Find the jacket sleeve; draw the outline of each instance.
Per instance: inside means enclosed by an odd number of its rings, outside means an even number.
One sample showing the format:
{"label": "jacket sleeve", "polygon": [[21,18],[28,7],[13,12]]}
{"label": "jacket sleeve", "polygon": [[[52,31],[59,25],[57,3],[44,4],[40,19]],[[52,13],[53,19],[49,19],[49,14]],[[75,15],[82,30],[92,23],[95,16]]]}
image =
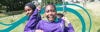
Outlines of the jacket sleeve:
{"label": "jacket sleeve", "polygon": [[74,29],[72,25],[71,24],[70,22],[68,25],[70,27],[65,27],[64,31],[67,32],[74,32]]}
{"label": "jacket sleeve", "polygon": [[35,30],[29,30],[27,31],[23,31],[26,32],[35,32]]}
{"label": "jacket sleeve", "polygon": [[[32,31],[33,32],[36,25],[36,23],[37,13],[38,9],[36,9],[27,22],[25,28],[24,27],[24,32],[28,32]],[[41,20],[38,16],[38,21],[40,21]]]}
{"label": "jacket sleeve", "polygon": [[36,27],[36,29],[40,29],[41,31],[41,21],[39,21]]}

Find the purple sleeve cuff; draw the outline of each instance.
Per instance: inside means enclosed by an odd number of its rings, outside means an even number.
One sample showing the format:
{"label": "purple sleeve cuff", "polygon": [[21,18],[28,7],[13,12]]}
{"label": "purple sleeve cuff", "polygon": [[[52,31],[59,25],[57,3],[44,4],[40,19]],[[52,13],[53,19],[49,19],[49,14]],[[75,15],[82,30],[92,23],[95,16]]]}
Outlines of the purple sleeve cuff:
{"label": "purple sleeve cuff", "polygon": [[71,24],[70,22],[68,25],[69,26],[69,30],[75,31],[74,30],[74,29],[72,25]]}
{"label": "purple sleeve cuff", "polygon": [[70,24],[72,23],[68,23],[69,28],[70,27],[74,27]]}
{"label": "purple sleeve cuff", "polygon": [[35,32],[35,30],[30,30],[28,31],[23,31],[26,32]]}

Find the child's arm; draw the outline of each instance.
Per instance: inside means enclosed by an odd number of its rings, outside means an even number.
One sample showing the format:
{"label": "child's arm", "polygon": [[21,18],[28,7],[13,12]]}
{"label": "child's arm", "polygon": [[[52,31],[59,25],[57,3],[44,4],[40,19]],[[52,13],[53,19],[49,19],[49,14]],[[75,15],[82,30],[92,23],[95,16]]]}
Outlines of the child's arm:
{"label": "child's arm", "polygon": [[26,32],[35,32],[35,30],[29,30],[27,31],[23,31]]}
{"label": "child's arm", "polygon": [[41,21],[43,20],[39,21],[36,27],[36,28],[35,32],[45,32],[40,28],[42,27],[40,27],[42,22]]}
{"label": "child's arm", "polygon": [[[31,32],[36,31],[34,29],[36,24],[35,20],[36,21],[35,17],[36,19],[35,15],[34,18],[30,20],[29,19],[25,27],[24,32]],[[33,30],[30,29],[34,28],[33,29]]]}
{"label": "child's arm", "polygon": [[38,23],[36,27],[36,29],[24,31],[25,32],[44,32],[44,31],[40,29],[40,23]]}
{"label": "child's arm", "polygon": [[70,23],[66,17],[62,17],[62,19],[64,19],[66,23],[67,21],[68,25]]}
{"label": "child's arm", "polygon": [[38,6],[37,8],[39,12],[40,13],[42,9],[41,10],[42,6]]}
{"label": "child's arm", "polygon": [[[35,28],[37,16],[35,15],[37,15],[36,12],[39,10],[37,9],[36,8],[35,13],[35,14],[30,15],[33,16],[28,19],[30,20],[28,20],[26,25],[24,29],[24,32],[33,31],[35,30],[31,30]],[[38,18],[39,22],[41,20],[39,16]]]}
{"label": "child's arm", "polygon": [[42,6],[38,6],[37,9],[41,11]]}
{"label": "child's arm", "polygon": [[64,27],[67,29],[64,29],[69,31],[67,32],[74,32],[74,28],[73,27],[66,17],[62,17],[62,19],[66,20],[64,21],[68,23],[69,29],[68,27]]}
{"label": "child's arm", "polygon": [[39,29],[35,30],[35,32],[45,32],[42,30],[37,30]]}
{"label": "child's arm", "polygon": [[36,29],[38,30],[33,30],[23,31],[26,32],[45,32],[42,30]]}

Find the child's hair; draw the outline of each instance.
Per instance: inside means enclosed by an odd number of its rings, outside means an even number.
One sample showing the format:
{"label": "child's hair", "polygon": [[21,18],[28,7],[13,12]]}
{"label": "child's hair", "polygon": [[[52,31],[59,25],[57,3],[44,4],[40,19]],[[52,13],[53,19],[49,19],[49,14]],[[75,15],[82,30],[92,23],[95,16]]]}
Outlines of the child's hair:
{"label": "child's hair", "polygon": [[33,11],[37,8],[36,7],[33,3],[28,3],[24,6],[29,6]]}
{"label": "child's hair", "polygon": [[60,13],[57,13],[57,17],[60,18],[62,18],[64,15]]}
{"label": "child's hair", "polygon": [[[33,3],[28,3],[24,6],[29,6],[34,12],[36,8],[36,7]],[[29,21],[29,18],[28,19]]]}
{"label": "child's hair", "polygon": [[45,6],[45,10],[47,6],[50,5],[54,6],[55,10],[57,8],[52,4],[48,4]]}

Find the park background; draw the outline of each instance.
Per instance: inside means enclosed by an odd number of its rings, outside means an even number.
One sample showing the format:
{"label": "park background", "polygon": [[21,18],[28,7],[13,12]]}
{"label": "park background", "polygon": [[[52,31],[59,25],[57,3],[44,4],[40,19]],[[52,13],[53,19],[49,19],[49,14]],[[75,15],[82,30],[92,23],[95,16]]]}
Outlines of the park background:
{"label": "park background", "polygon": [[[42,5],[43,7],[47,4],[51,3],[52,4],[62,4],[64,2],[66,4],[75,4],[79,5],[83,7],[87,10],[90,15],[92,21],[91,28],[90,32],[99,32],[100,28],[100,0],[64,0],[66,1],[58,0],[41,0],[43,1],[39,0],[0,0],[0,22],[5,23],[3,24],[8,24],[13,23],[17,21],[23,17],[25,16],[24,5],[29,2],[31,2],[35,4],[37,6]],[[66,13],[65,11],[65,17],[67,17],[69,21],[70,21],[73,26],[75,30],[75,32],[82,32],[82,25],[80,19],[75,15],[69,12]],[[85,21],[86,27],[86,32],[88,32],[90,25],[90,21],[88,16],[85,11],[78,7],[70,5],[65,5],[68,7],[74,9],[80,13],[83,17]],[[23,32],[25,26],[27,21],[25,21],[25,22],[21,24],[14,29],[9,32]],[[0,30],[6,29],[7,28],[11,26],[5,26],[0,24]],[[43,20],[47,20],[46,19],[44,15],[43,13],[42,15],[41,15]],[[59,11],[56,13],[63,13],[63,11]],[[65,23],[67,27],[68,27],[67,23]],[[64,7],[62,6],[56,6],[59,7]]]}

